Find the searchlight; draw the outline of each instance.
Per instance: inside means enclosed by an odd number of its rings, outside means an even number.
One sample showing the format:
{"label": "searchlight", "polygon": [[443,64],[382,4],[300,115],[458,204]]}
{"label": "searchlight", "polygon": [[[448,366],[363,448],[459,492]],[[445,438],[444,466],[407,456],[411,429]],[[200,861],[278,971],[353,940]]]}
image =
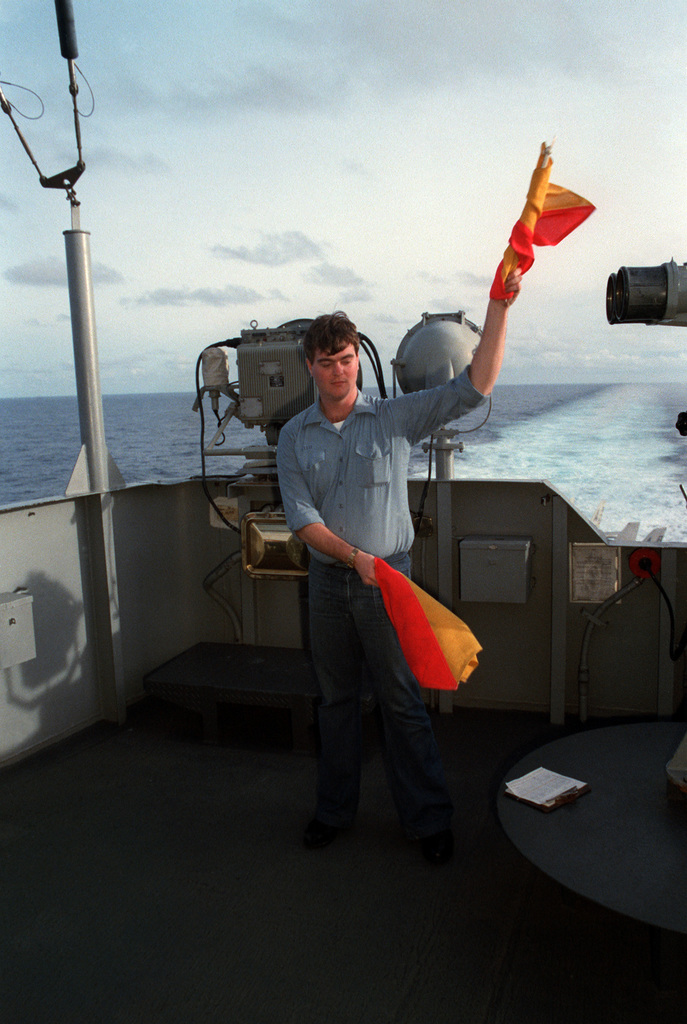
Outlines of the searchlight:
{"label": "searchlight", "polygon": [[606,313],[609,324],[642,323],[649,325],[664,325],[687,326],[687,264],[679,265],[673,260],[656,267],[622,267],[608,278],[606,296]]}

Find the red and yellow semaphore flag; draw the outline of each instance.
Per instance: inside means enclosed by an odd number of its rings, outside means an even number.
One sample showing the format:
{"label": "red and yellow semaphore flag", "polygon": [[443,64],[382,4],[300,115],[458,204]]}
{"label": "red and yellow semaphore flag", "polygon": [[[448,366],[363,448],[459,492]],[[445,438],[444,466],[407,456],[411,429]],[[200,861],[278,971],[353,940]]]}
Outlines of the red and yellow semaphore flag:
{"label": "red and yellow semaphore flag", "polygon": [[467,625],[444,606],[416,585],[406,576],[392,568],[383,559],[375,558],[375,574],[387,611],[398,636],[401,647],[411,670],[422,687],[455,691],[460,683],[466,681],[478,664],[477,655],[482,649]]}
{"label": "red and yellow semaphore flag", "polygon": [[589,201],[565,188],[549,183],[552,164],[550,155],[551,147],[542,144],[539,160],[532,177],[526,203],[520,218],[514,227],[503,259],[498,267],[490,293],[490,298],[501,299],[507,298],[503,282],[517,266],[524,274],[534,263],[533,245],[541,246],[556,245],[584,221],[596,209]]}

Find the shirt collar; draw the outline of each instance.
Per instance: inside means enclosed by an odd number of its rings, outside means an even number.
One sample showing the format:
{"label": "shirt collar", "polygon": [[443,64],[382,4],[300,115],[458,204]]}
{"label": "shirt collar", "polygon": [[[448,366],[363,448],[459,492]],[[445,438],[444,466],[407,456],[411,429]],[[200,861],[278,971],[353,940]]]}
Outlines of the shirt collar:
{"label": "shirt collar", "polygon": [[[376,414],[377,410],[376,406],[369,396],[365,395],[358,389],[355,405],[344,423],[346,423],[351,415],[357,415],[361,413],[369,413]],[[322,411],[318,400],[310,406],[306,412],[305,419],[305,424],[315,424],[324,425],[330,423]]]}

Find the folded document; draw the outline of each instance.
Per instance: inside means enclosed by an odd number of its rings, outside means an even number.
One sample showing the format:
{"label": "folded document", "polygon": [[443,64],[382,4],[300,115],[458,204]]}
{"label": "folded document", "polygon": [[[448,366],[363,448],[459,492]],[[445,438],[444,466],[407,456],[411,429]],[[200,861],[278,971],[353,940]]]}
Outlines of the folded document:
{"label": "folded document", "polygon": [[579,780],[539,767],[518,779],[507,782],[505,790],[506,794],[541,810],[549,811],[562,804],[574,801],[582,794],[589,791],[589,785]]}

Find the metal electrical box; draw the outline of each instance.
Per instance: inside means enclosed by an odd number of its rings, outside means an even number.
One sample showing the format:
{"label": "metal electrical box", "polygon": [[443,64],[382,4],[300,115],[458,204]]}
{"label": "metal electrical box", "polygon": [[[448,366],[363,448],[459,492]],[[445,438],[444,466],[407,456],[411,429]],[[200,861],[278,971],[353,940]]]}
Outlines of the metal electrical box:
{"label": "metal electrical box", "polygon": [[265,425],[275,420],[283,423],[315,401],[314,383],[307,369],[304,349],[301,345],[292,343],[278,344],[254,344],[243,344],[236,350],[241,394],[241,406],[240,417],[246,426]]}
{"label": "metal electrical box", "polygon": [[0,598],[0,668],[8,668],[30,660],[36,657],[34,628],[32,606],[33,596],[25,593],[1,593]]}
{"label": "metal electrical box", "polygon": [[460,559],[460,597],[462,601],[485,602],[526,603],[532,587],[531,563],[534,545],[532,537],[516,536],[473,535],[462,538],[459,543]]}

